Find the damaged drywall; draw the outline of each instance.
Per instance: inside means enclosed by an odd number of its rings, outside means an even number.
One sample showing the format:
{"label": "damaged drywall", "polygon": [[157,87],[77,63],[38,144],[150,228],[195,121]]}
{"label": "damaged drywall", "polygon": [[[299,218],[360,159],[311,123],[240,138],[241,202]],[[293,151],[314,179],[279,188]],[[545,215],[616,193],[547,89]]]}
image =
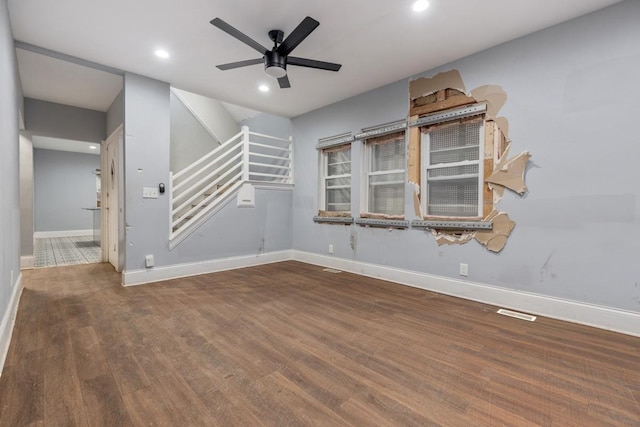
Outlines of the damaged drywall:
{"label": "damaged drywall", "polygon": [[493,228],[490,230],[473,232],[473,238],[492,252],[500,252],[504,247],[506,245],[507,239],[515,226],[515,222],[508,217],[507,213],[494,211],[485,220],[492,222]]}
{"label": "damaged drywall", "polygon": [[453,69],[448,71],[439,73],[430,78],[419,78],[409,82],[410,99],[416,99],[423,96],[427,96],[437,92],[437,91],[449,88],[455,89],[466,93],[466,89],[461,76],[458,70]]}
{"label": "damaged drywall", "polygon": [[[510,140],[509,136],[509,123],[506,117],[499,116],[500,111],[507,101],[506,91],[498,85],[484,85],[467,92],[459,71],[455,69],[439,73],[430,78],[419,78],[409,82],[409,95],[410,101],[409,118],[413,120],[425,115],[459,106],[483,103],[487,106],[485,116],[484,201],[483,221],[492,223],[492,230],[430,230],[439,245],[465,244],[474,239],[493,252],[499,252],[505,247],[507,240],[516,224],[506,213],[495,210],[495,206],[503,196],[506,188],[522,196],[528,191],[525,182],[526,166],[532,155],[526,151],[509,159]],[[410,183],[415,187],[414,206],[416,215],[423,218],[419,196],[419,159],[409,158],[408,162]],[[414,137],[415,132],[409,136],[409,147],[419,147],[419,135]],[[409,150],[410,157],[415,150]]]}
{"label": "damaged drywall", "polygon": [[531,157],[530,153],[526,151],[517,156],[508,160],[502,165],[494,170],[493,174],[486,179],[485,181],[493,186],[502,186],[522,195],[527,192],[527,187],[524,181],[525,177],[524,177],[527,163]]}

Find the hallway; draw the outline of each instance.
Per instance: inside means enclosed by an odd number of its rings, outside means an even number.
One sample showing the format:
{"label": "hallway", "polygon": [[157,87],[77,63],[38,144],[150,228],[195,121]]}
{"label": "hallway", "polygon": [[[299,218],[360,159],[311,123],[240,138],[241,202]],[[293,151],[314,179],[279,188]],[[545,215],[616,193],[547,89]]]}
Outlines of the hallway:
{"label": "hallway", "polygon": [[93,240],[92,236],[74,236],[70,237],[48,238],[36,238],[34,252],[36,268],[62,266],[82,264],[97,263],[101,262],[101,248]]}

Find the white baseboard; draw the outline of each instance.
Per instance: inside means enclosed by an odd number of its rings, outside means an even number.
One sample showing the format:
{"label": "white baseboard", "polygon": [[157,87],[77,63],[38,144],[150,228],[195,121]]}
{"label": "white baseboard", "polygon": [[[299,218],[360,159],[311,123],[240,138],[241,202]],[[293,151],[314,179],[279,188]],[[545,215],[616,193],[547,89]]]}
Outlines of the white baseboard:
{"label": "white baseboard", "polygon": [[293,251],[294,260],[341,270],[427,290],[497,306],[561,320],[590,326],[640,337],[640,313],[622,310],[558,298],[508,289],[482,284],[378,265],[300,251]]}
{"label": "white baseboard", "polygon": [[21,256],[20,259],[20,269],[30,269],[34,268],[35,264],[35,257],[33,256]]}
{"label": "white baseboard", "polygon": [[233,257],[194,263],[181,264],[130,271],[125,271],[122,276],[123,286],[131,286],[166,280],[289,260],[293,260],[332,268],[452,296],[537,315],[590,326],[640,337],[640,313],[531,293],[417,272],[295,250],[286,250],[264,254]]}
{"label": "white baseboard", "polygon": [[19,273],[13,286],[12,293],[9,302],[9,304],[2,319],[2,323],[0,325],[0,373],[2,372],[8,353],[15,322],[19,302],[21,294],[23,288],[22,283],[22,273]]}
{"label": "white baseboard", "polygon": [[92,228],[87,230],[72,230],[52,231],[34,232],[34,238],[53,238],[64,237],[87,236],[93,236],[93,232]]}
{"label": "white baseboard", "polygon": [[200,262],[171,265],[138,270],[124,271],[122,275],[123,286],[131,286],[172,279],[216,272],[271,263],[284,261],[293,259],[293,251],[289,250],[265,253],[258,255],[251,255],[225,258]]}

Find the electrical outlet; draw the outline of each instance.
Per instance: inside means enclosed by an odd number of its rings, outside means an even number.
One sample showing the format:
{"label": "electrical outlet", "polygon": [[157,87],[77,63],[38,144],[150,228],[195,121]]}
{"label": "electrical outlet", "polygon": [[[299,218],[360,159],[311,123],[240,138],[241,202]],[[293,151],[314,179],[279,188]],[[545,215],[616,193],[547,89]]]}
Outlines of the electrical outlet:
{"label": "electrical outlet", "polygon": [[145,264],[147,268],[150,268],[154,266],[154,256],[152,255],[146,255],[145,258]]}
{"label": "electrical outlet", "polygon": [[468,264],[462,263],[460,263],[459,272],[460,275],[465,277],[468,276]]}
{"label": "electrical outlet", "polygon": [[334,248],[333,244],[329,244],[328,251],[329,254],[333,254],[334,250]]}

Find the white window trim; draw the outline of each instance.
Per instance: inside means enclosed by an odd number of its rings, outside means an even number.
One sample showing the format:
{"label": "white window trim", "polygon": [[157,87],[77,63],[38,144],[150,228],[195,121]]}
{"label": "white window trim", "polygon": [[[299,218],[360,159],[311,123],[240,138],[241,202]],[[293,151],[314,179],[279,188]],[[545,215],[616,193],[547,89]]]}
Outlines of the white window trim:
{"label": "white window trim", "polygon": [[[349,178],[353,181],[353,173],[328,176],[329,163],[328,162],[329,154],[328,149],[340,146],[338,145],[334,145],[336,146],[319,149],[319,171],[321,171],[321,175],[319,181],[319,202],[320,210],[328,211],[330,210],[326,200],[327,181],[330,179]],[[348,146],[350,153],[350,158],[351,170],[353,170],[352,145],[351,142],[342,145]],[[332,189],[345,188],[351,189],[351,184],[349,185],[331,187]],[[345,210],[334,211],[336,212],[351,212],[351,198],[350,196],[349,208]]]}
{"label": "white window trim", "polygon": [[[366,142],[369,140],[383,135],[376,135],[362,140],[364,153],[363,158],[363,176],[361,188],[361,212],[376,214],[380,212],[374,212],[369,209],[369,201],[370,177],[373,176],[380,175],[397,174],[402,173],[403,177],[402,181],[393,181],[383,183],[385,184],[401,184],[404,186],[406,183],[406,176],[407,172],[406,168],[407,154],[407,134],[405,127],[395,129],[391,132],[386,132],[386,134],[402,131],[404,132],[404,141],[405,147],[404,160],[405,168],[383,171],[371,172],[371,160],[372,144]],[[407,204],[404,195],[403,198],[403,212],[397,215],[404,215],[404,204]]]}
{"label": "white window trim", "polygon": [[[420,132],[421,168],[421,207],[423,212],[423,216],[427,217],[442,218],[483,219],[484,201],[484,159],[485,133],[486,119],[483,115],[479,131],[479,158],[476,162],[467,160],[459,162],[449,163],[442,163],[435,165],[430,165],[430,152],[429,148],[430,140],[430,134]],[[427,191],[428,185],[428,170],[450,167],[469,165],[478,164],[478,198],[477,215],[474,217],[467,217],[459,216],[453,217],[434,215],[428,214],[428,196]],[[433,125],[446,124],[446,121],[441,123],[435,123]],[[441,180],[453,179],[449,176]],[[431,181],[439,180],[431,178]]]}

